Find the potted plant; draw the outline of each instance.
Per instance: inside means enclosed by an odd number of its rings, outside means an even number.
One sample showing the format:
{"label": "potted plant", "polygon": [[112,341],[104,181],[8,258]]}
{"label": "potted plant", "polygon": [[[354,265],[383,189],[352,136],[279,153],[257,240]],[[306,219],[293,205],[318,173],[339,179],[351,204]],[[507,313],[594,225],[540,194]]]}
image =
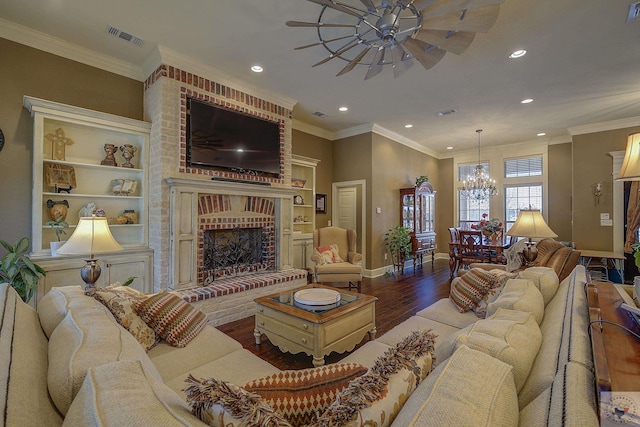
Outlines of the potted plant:
{"label": "potted plant", "polygon": [[416,178],[415,185],[416,187],[420,187],[422,183],[429,182],[429,176],[427,175],[423,175]]}
{"label": "potted plant", "polygon": [[53,256],[57,256],[56,250],[66,242],[61,240],[60,236],[67,234],[65,230],[68,226],[68,223],[64,221],[62,217],[59,217],[55,220],[49,221],[44,225],[51,227],[55,230],[56,237],[58,241],[50,242],[51,254]]}
{"label": "potted plant", "polygon": [[13,246],[2,240],[0,242],[7,252],[3,257],[0,266],[0,281],[9,283],[18,293],[25,302],[29,301],[33,295],[34,289],[38,282],[40,275],[45,276],[46,272],[39,266],[31,261],[26,254],[29,248],[29,238],[23,237]]}
{"label": "potted plant", "polygon": [[407,256],[412,250],[410,231],[408,228],[401,226],[397,226],[390,229],[385,234],[384,243],[386,248],[389,250],[394,267],[394,270],[403,271],[404,262]]}

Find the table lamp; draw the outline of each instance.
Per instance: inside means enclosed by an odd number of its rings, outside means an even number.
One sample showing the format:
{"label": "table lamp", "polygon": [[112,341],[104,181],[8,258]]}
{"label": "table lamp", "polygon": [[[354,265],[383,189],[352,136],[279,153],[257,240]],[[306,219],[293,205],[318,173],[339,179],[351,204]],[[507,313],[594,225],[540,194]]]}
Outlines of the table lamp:
{"label": "table lamp", "polygon": [[625,181],[640,180],[640,133],[629,134],[624,159],[618,176],[615,181]]}
{"label": "table lamp", "polygon": [[105,217],[93,217],[81,217],[73,233],[66,243],[59,248],[57,253],[62,254],[89,254],[89,259],[85,259],[87,264],[83,266],[80,273],[82,278],[85,283],[85,293],[92,294],[95,290],[95,284],[99,278],[101,273],[101,268],[96,262],[95,253],[109,253],[123,250],[122,246],[119,245],[112,235]]}
{"label": "table lamp", "polygon": [[533,238],[554,238],[558,236],[549,228],[541,214],[540,210],[536,209],[521,209],[515,223],[506,234],[509,236],[526,237],[528,238],[525,251],[523,253],[527,266],[532,266],[536,258],[538,253],[532,241]]}

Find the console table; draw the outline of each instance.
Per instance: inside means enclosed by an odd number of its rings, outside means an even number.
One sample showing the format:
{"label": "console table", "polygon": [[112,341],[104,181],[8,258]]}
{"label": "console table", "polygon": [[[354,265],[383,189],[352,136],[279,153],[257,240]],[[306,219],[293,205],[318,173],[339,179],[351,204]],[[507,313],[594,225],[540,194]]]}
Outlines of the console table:
{"label": "console table", "polygon": [[592,346],[597,390],[599,398],[600,414],[603,424],[611,417],[611,406],[616,404],[615,399],[625,399],[624,392],[629,392],[635,400],[640,395],[640,340],[615,324],[620,325],[640,335],[640,328],[636,325],[627,312],[620,307],[623,300],[612,283],[598,282],[588,284],[589,311]]}

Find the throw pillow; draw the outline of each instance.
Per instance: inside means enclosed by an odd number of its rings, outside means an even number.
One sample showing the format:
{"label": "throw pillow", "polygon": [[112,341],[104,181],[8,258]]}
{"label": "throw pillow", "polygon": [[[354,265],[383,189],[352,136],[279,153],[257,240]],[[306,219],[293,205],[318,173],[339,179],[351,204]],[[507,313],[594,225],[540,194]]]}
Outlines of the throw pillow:
{"label": "throw pillow", "polygon": [[543,297],[545,305],[548,304],[555,295],[559,286],[559,279],[554,269],[549,267],[531,267],[520,272],[519,278],[532,280],[540,291]]}
{"label": "throw pillow", "polygon": [[134,310],[133,305],[134,301],[141,301],[149,297],[141,292],[129,287],[115,285],[111,285],[104,288],[99,289],[93,294],[94,298],[108,308],[115,318],[118,323],[130,332],[143,347],[147,352],[160,341],[160,337],[145,322]]}
{"label": "throw pillow", "polygon": [[207,325],[207,319],[206,315],[174,294],[166,292],[160,292],[141,301],[137,301],[133,303],[136,311],[143,320],[162,338],[169,344],[176,347],[184,347]]}
{"label": "throw pillow", "polygon": [[346,389],[339,393],[335,401],[312,423],[307,427],[329,427],[349,425],[387,427],[391,424],[406,401],[419,384],[431,371],[435,363],[433,359],[435,341],[436,335],[430,331],[415,331],[405,338],[394,347],[388,350],[376,360],[372,368],[362,376],[351,381]]}
{"label": "throw pillow", "polygon": [[329,264],[341,262],[345,261],[340,257],[337,245],[333,244],[327,246],[320,246],[315,248],[315,252],[319,255],[322,261],[322,264]]}
{"label": "throw pillow", "polygon": [[509,279],[518,277],[518,273],[510,273],[506,271],[498,269],[490,270],[490,272],[496,276],[496,279],[488,291],[478,302],[476,306],[472,309],[478,318],[486,318],[487,307],[489,303],[493,303],[500,295],[506,283]]}
{"label": "throw pillow", "polygon": [[489,291],[496,279],[495,275],[488,271],[480,268],[473,268],[461,277],[455,278],[452,283],[450,294],[450,299],[460,312],[466,312],[474,308],[483,296]]}
{"label": "throw pillow", "polygon": [[186,381],[189,385],[184,390],[187,402],[191,407],[192,413],[202,421],[210,426],[239,427],[287,427],[291,426],[284,417],[275,411],[256,393],[249,392],[238,386],[227,382],[217,380],[213,378],[198,380],[190,374]]}
{"label": "throw pillow", "polygon": [[519,240],[504,251],[504,254],[507,262],[506,269],[508,272],[512,272],[521,268],[523,263],[523,253],[526,246],[526,240],[524,239]]}
{"label": "throw pillow", "polygon": [[361,376],[367,372],[367,368],[358,364],[348,363],[340,364],[341,363],[300,370],[286,370],[270,376],[252,381],[244,385],[245,390],[259,394],[272,408],[286,418],[292,426],[304,426],[312,421],[316,413],[324,411],[334,400],[339,392],[345,389],[351,380]]}

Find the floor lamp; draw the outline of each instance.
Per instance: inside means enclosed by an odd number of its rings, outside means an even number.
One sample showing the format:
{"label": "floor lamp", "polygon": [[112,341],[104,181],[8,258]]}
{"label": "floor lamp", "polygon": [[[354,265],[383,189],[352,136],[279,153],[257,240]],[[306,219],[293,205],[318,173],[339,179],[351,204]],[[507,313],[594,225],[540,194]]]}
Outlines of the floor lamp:
{"label": "floor lamp", "polygon": [[95,293],[95,284],[98,280],[101,273],[101,269],[94,254],[99,253],[109,253],[121,251],[123,249],[114,238],[111,233],[105,217],[93,217],[81,217],[73,233],[66,243],[59,248],[57,253],[62,254],[80,254],[84,255],[89,254],[89,258],[85,259],[86,265],[82,267],[80,274],[85,284],[85,293],[90,294]]}
{"label": "floor lamp", "polygon": [[551,238],[558,236],[549,228],[541,214],[540,210],[536,209],[521,209],[515,223],[506,234],[509,236],[524,237],[528,238],[525,251],[523,253],[526,262],[526,266],[532,266],[536,258],[538,253],[532,239]]}

